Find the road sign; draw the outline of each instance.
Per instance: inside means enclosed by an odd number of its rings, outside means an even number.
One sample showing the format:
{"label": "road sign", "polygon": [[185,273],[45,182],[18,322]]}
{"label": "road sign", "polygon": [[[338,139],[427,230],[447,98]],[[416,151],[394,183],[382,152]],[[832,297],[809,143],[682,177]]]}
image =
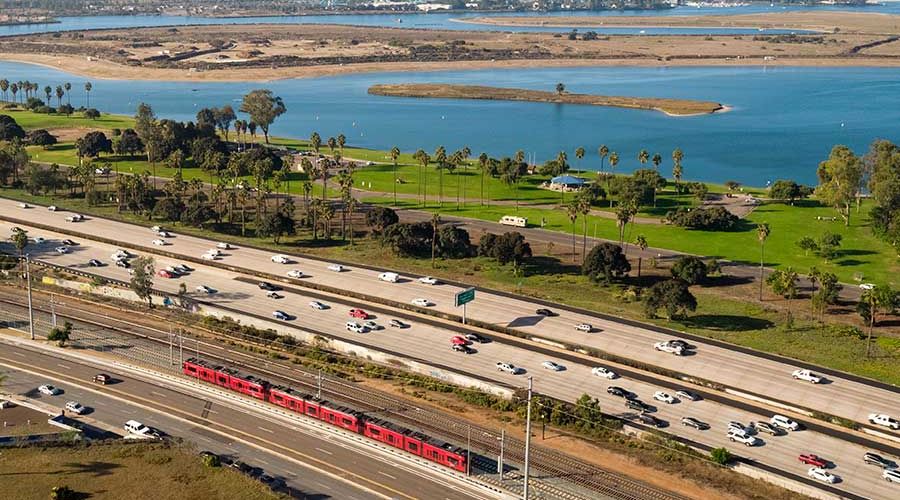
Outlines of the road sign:
{"label": "road sign", "polygon": [[464,305],[475,300],[475,288],[468,288],[468,289],[455,293],[455,307],[459,307]]}

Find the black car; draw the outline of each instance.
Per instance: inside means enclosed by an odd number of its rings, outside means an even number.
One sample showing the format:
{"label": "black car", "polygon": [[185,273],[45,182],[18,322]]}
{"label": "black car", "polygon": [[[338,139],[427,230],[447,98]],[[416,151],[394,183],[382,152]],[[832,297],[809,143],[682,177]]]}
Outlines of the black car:
{"label": "black car", "polygon": [[552,317],[558,316],[558,314],[551,310],[546,308],[540,308],[535,311],[536,314],[541,316]]}
{"label": "black car", "polygon": [[104,264],[100,261],[96,259],[90,259],[88,262],[88,264],[92,267],[102,267],[103,265]]}
{"label": "black car", "polygon": [[263,290],[270,291],[276,291],[280,290],[280,288],[270,283],[266,282],[258,282],[258,287]]}
{"label": "black car", "polygon": [[710,428],[709,424],[708,424],[693,417],[684,417],[681,419],[682,425],[692,427],[699,430],[705,430]]}
{"label": "black car", "polygon": [[475,333],[471,333],[464,336],[465,339],[471,342],[482,343],[487,343],[492,341],[488,338]]}
{"label": "black car", "polygon": [[475,352],[473,349],[465,345],[456,344],[452,344],[454,345],[451,345],[451,349],[456,352],[461,352],[465,354],[471,354]]}
{"label": "black car", "polygon": [[638,420],[642,423],[646,425],[650,425],[657,428],[665,426],[665,422],[651,415],[645,413],[641,413],[643,414],[638,415]]}
{"label": "black car", "polygon": [[626,398],[630,395],[630,392],[620,387],[616,386],[609,386],[607,389],[607,393],[614,396]]}
{"label": "black car", "polygon": [[870,452],[866,452],[863,457],[865,464],[876,465],[885,469],[892,468],[897,464],[877,454]]}
{"label": "black car", "polygon": [[62,244],[68,246],[73,246],[77,245],[77,243],[70,239],[64,239],[63,241],[62,239]]}
{"label": "black car", "polygon": [[131,267],[130,263],[126,260],[116,260],[115,263],[116,267],[129,268]]}
{"label": "black car", "polygon": [[673,339],[668,341],[668,344],[674,346],[679,347],[684,350],[691,349],[694,347],[686,342],[686,341],[679,339]]}
{"label": "black car", "polygon": [[653,408],[645,403],[638,399],[625,399],[625,407],[630,409],[639,411],[644,412],[649,412],[654,410]]}

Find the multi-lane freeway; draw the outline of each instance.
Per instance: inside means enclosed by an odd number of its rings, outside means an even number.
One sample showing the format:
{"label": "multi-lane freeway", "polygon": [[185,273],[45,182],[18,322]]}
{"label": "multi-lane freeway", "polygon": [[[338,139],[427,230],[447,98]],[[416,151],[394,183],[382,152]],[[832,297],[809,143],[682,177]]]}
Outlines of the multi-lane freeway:
{"label": "multi-lane freeway", "polygon": [[[599,398],[606,412],[634,418],[635,412],[626,409],[622,399],[605,393],[610,384],[626,388],[650,403],[653,392],[674,389],[648,377],[631,377],[610,381],[590,375],[592,367],[603,363],[574,358],[568,353],[501,341],[474,346],[479,352],[469,356],[450,352],[449,339],[455,332],[429,318],[379,305],[376,321],[387,328],[363,334],[348,333],[345,327],[351,305],[368,308],[342,297],[312,292],[297,284],[285,286],[282,299],[268,299],[249,275],[192,263],[193,272],[178,279],[156,278],[155,287],[175,294],[182,280],[198,299],[270,319],[275,308],[293,315],[290,321],[277,322],[281,330],[288,334],[293,326],[301,326],[331,335],[443,365],[452,364],[457,370],[513,385],[525,384],[521,376],[497,373],[495,363],[503,360],[524,368],[534,379],[539,392],[571,401],[586,393]],[[525,299],[481,292],[469,309],[469,316],[549,338],[596,347],[616,354],[687,373],[749,391],[861,421],[872,411],[900,414],[897,395],[889,389],[832,376],[829,384],[813,385],[792,380],[789,373],[797,366],[698,342],[695,355],[679,357],[652,350],[653,343],[670,337],[650,330],[560,309],[557,317],[536,316],[537,305]],[[861,455],[876,445],[882,454],[900,453],[892,443],[870,441],[849,431],[830,432],[826,427],[822,432],[809,430],[776,437],[765,436],[763,446],[735,450],[740,454],[789,473],[804,476],[807,468],[796,459],[800,453],[815,453],[832,459],[843,481],[835,486],[842,491],[874,498],[897,494],[896,486],[879,480],[879,471],[862,463]],[[273,263],[270,252],[242,247],[226,251],[220,263],[283,277],[289,270],[300,269],[308,281],[406,303],[416,298],[427,298],[435,304],[432,308],[453,313],[452,295],[461,288],[448,285],[424,285],[412,279],[390,284],[380,280],[376,271],[354,267],[340,273],[327,270],[327,263],[294,257],[290,265]],[[729,420],[744,422],[769,418],[771,410],[709,399],[697,402],[683,401],[673,404],[654,402],[658,417],[672,424],[667,430],[705,445],[736,447],[724,434]],[[63,255],[54,250],[67,235],[23,226],[31,235],[47,238],[46,242],[28,247],[33,258],[127,281],[127,270],[110,265],[113,246],[81,239]],[[65,214],[49,212],[41,208],[21,209],[12,205],[5,214],[38,222],[114,240],[130,247],[152,249],[151,240],[159,238],[147,228],[98,219],[67,224]],[[215,245],[211,241],[175,234],[163,250],[196,258]],[[692,416],[710,424],[712,429],[702,431],[678,425],[683,416]],[[397,330],[386,326],[389,317],[403,317],[411,328]],[[553,372],[541,367],[549,359],[567,366],[565,371]],[[594,333],[576,332],[573,325],[587,321],[595,327]],[[157,256],[157,269],[176,264],[180,261]],[[332,306],[325,310],[314,310],[307,305],[315,299]],[[90,267],[85,264],[92,257],[109,264],[103,267]],[[209,287],[216,293],[193,292],[200,285]],[[3,224],[0,231],[8,232],[11,224]]]}

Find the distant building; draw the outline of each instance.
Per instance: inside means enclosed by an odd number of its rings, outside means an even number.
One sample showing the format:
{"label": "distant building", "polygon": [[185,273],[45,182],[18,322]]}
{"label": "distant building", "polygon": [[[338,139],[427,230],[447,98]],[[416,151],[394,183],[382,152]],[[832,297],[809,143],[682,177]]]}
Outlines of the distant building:
{"label": "distant building", "polygon": [[452,6],[451,4],[426,3],[425,3],[421,4],[417,4],[416,7],[419,11],[420,10],[427,12],[435,10],[450,10]]}
{"label": "distant building", "polygon": [[577,177],[566,175],[553,177],[547,187],[552,190],[561,191],[574,191],[583,188],[586,183],[584,179]]}

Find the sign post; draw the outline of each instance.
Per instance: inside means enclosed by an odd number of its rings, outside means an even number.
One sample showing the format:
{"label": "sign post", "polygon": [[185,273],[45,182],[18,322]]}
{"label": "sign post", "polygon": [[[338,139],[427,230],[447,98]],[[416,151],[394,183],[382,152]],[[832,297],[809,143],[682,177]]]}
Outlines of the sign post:
{"label": "sign post", "polygon": [[457,307],[463,306],[463,325],[467,324],[466,309],[466,304],[475,300],[475,288],[469,288],[456,293],[454,303],[456,308]]}

